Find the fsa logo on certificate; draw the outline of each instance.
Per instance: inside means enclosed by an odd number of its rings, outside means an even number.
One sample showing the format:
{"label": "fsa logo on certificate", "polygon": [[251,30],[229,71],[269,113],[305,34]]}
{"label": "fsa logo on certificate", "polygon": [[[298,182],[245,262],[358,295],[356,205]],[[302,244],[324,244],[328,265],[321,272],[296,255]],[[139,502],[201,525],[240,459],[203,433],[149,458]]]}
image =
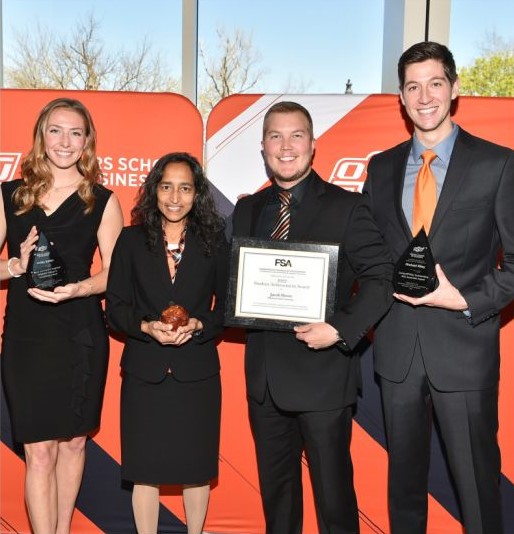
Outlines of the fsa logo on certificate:
{"label": "fsa logo on certificate", "polygon": [[286,267],[292,267],[292,265],[291,260],[283,258],[276,258],[275,261],[275,266]]}
{"label": "fsa logo on certificate", "polygon": [[0,182],[9,181],[13,180],[21,157],[21,153],[0,153]]}

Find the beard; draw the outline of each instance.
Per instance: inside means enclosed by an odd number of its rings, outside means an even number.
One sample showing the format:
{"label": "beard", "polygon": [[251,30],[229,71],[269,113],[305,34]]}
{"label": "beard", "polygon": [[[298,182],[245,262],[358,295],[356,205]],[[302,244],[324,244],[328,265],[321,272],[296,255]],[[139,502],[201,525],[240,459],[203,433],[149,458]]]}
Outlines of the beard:
{"label": "beard", "polygon": [[272,175],[275,180],[284,183],[289,183],[296,182],[300,181],[308,175],[311,170],[311,163],[309,163],[299,170],[291,175],[286,176],[282,175],[278,172],[272,171]]}

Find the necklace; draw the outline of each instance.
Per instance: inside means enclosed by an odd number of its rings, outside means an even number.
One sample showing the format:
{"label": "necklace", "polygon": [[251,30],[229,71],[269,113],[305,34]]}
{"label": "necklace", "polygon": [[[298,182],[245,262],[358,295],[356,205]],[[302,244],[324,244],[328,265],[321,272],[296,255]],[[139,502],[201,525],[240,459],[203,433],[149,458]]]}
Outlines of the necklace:
{"label": "necklace", "polygon": [[63,190],[65,190],[76,187],[82,180],[82,176],[81,178],[76,179],[73,183],[65,185],[57,186],[53,185],[47,190],[50,192],[57,192],[57,193]]}
{"label": "necklace", "polygon": [[185,236],[187,229],[187,224],[183,230],[180,237],[178,244],[172,243],[168,243],[163,225],[163,234],[165,249],[167,256],[173,260],[176,270],[182,258],[183,251],[185,247]]}

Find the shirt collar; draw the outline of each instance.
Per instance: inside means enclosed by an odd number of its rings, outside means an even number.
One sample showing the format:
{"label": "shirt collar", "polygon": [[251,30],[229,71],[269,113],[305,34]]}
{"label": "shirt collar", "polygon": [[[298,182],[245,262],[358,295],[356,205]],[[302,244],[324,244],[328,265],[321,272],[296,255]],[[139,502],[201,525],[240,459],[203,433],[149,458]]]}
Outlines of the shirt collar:
{"label": "shirt collar", "polygon": [[[288,189],[292,194],[292,197],[295,203],[301,202],[309,184],[312,180],[314,172],[312,168],[308,175],[293,187]],[[277,185],[274,180],[272,185],[273,191],[273,197],[278,200],[278,193],[283,189]]]}
{"label": "shirt collar", "polygon": [[[434,147],[432,149],[441,161],[447,165],[448,165],[453,149],[455,141],[459,131],[459,126],[452,122],[452,130],[449,135]],[[412,153],[415,162],[419,161],[423,152],[427,150],[414,134],[413,138]]]}

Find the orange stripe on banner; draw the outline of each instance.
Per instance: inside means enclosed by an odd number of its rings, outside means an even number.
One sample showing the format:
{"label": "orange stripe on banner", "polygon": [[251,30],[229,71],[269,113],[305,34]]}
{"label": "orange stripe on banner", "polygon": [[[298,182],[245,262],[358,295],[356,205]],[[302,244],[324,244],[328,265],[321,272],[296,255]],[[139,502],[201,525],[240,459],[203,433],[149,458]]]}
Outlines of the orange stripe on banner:
{"label": "orange stripe on banner", "polygon": [[[0,151],[5,152],[26,153],[30,149],[33,125],[39,112],[47,102],[56,97],[78,98],[88,107],[93,117],[98,134],[97,152],[101,162],[105,185],[116,193],[122,206],[126,225],[130,220],[130,210],[133,206],[138,189],[156,159],[171,151],[187,151],[203,161],[203,120],[198,110],[189,99],[179,94],[88,91],[22,90],[3,88],[0,92],[0,105],[2,112],[0,118],[1,140]],[[132,135],[140,121],[145,133],[143,142],[140,135]],[[180,128],[168,128],[169,124],[185,125]],[[19,177],[19,165],[14,177]]]}
{"label": "orange stripe on banner", "polygon": [[374,526],[375,530],[369,530],[380,534],[389,532],[387,505],[387,455],[384,449],[354,420],[353,424],[351,450],[354,469],[354,478],[359,510],[361,519],[360,523],[365,524],[368,529]]}
{"label": "orange stripe on banner", "polygon": [[514,100],[511,98],[489,97],[464,97],[460,96],[458,100],[458,105],[457,110],[453,118],[457,124],[474,135],[481,137],[498,144],[509,147],[514,149],[514,136],[512,128],[514,121]]}
{"label": "orange stripe on banner", "polygon": [[120,398],[121,382],[120,361],[123,348],[123,344],[112,337],[110,339],[110,348],[109,363],[101,419],[101,425],[99,431],[94,437],[96,443],[103,448],[105,452],[111,456],[116,462],[121,463],[120,421]]}
{"label": "orange stripe on banner", "polygon": [[[387,506],[387,452],[354,420],[351,451],[355,472],[355,482],[360,516],[361,534],[368,532],[376,534],[389,533],[389,528]],[[433,498],[429,495],[428,514],[428,527],[427,532],[431,534],[462,534],[461,524]]]}
{"label": "orange stripe on banner", "polygon": [[[112,336],[109,338],[110,344],[110,348],[108,369],[103,402],[100,427],[96,433],[92,435],[96,443],[117,462],[121,463],[120,420],[120,398],[121,382],[120,361],[123,348],[123,343]],[[101,269],[101,258],[98,250],[95,254],[91,272],[99,272]]]}
{"label": "orange stripe on banner", "polygon": [[[502,312],[502,327],[500,333],[500,356],[499,411],[499,426],[498,439],[502,456],[502,472],[514,484],[514,419],[512,415],[512,406],[514,406],[514,390],[512,380],[514,376],[514,361],[512,357],[514,353],[514,304]],[[483,97],[478,98],[468,97],[459,97],[458,109],[455,117],[457,123],[475,135],[481,136],[488,140],[514,149],[514,137],[512,127],[514,120],[514,107],[512,98]]]}
{"label": "orange stripe on banner", "polygon": [[262,511],[254,446],[248,418],[244,372],[244,331],[240,329],[227,329],[225,339],[219,347],[222,383],[222,413],[219,474],[218,485],[212,493],[211,508],[205,530],[216,532],[248,532],[248,534],[256,534],[264,532],[264,519]]}
{"label": "orange stripe on banner", "polygon": [[223,107],[223,113],[213,113],[212,110],[208,118],[206,130],[207,139],[208,139],[237,117],[244,111],[254,103],[260,99],[263,95],[259,94],[243,94],[239,95],[232,95],[224,98],[222,103]]}
{"label": "orange stripe on banner", "polygon": [[[359,158],[365,158],[370,152],[382,151],[403,141],[409,137],[409,133],[401,119],[399,101],[389,95],[370,95],[322,135],[317,140],[316,152],[321,156],[315,158],[314,167],[321,176],[328,180],[332,173],[335,164],[342,158],[354,159]],[[365,175],[357,177],[359,182],[364,182]],[[388,125],[382,128],[371,125]]]}
{"label": "orange stripe on banner", "polygon": [[[1,534],[30,534],[30,526],[24,502],[24,487],[25,465],[23,461],[6,446],[1,442],[0,447],[0,482],[2,491],[1,496]],[[75,508],[71,529],[74,534],[99,534],[104,532],[100,529],[78,510]]]}
{"label": "orange stripe on banner", "polygon": [[514,375],[514,303],[501,315],[505,322],[500,332],[500,343],[501,351],[499,397],[499,419],[500,423],[499,428],[498,439],[502,455],[502,473],[514,484],[514,417],[512,417],[512,408],[514,405],[514,388],[512,382]]}
{"label": "orange stripe on banner", "polygon": [[30,533],[30,528],[29,523],[24,504],[24,481],[25,469],[24,462],[7,447],[2,442],[0,445],[0,474],[1,502],[2,534],[13,533]]}

